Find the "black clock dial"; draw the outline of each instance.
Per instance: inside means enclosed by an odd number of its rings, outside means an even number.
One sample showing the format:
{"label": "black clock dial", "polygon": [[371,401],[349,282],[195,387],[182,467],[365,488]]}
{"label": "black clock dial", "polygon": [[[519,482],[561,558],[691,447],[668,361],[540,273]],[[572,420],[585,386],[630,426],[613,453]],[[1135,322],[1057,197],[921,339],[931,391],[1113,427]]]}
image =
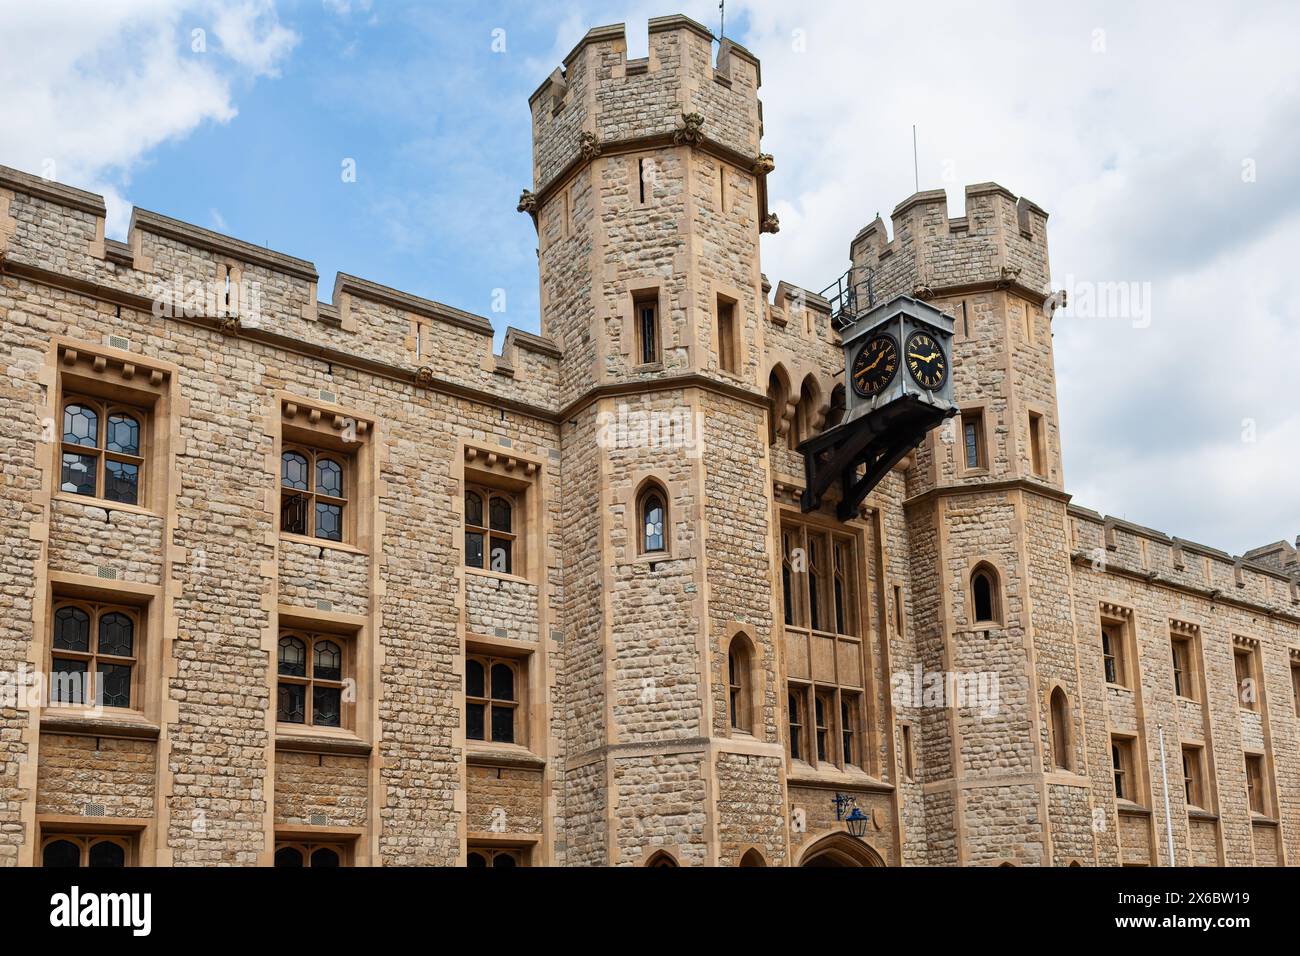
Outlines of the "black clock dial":
{"label": "black clock dial", "polygon": [[916,330],[906,340],[905,360],[909,371],[914,380],[925,389],[932,391],[942,388],[947,378],[948,370],[946,359],[941,345],[933,335],[926,331]]}
{"label": "black clock dial", "polygon": [[892,381],[898,369],[899,359],[897,341],[887,333],[879,333],[867,341],[857,353],[852,366],[851,375],[852,386],[859,397],[870,398],[879,395]]}

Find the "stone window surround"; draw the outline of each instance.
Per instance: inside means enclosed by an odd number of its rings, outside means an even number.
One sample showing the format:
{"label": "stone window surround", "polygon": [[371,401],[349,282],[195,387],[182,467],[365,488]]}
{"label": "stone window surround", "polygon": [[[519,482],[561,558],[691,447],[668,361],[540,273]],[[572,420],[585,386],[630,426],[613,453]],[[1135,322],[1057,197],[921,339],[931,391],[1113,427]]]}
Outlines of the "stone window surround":
{"label": "stone window surround", "polygon": [[314,848],[342,849],[340,867],[351,867],[356,865],[358,842],[362,836],[361,828],[313,827],[298,827],[287,825],[275,827],[271,841],[271,851],[267,856],[267,862],[274,867],[274,852],[288,845],[301,847],[310,845]]}
{"label": "stone window surround", "polygon": [[[1005,567],[998,558],[989,556],[968,557],[964,581],[964,595],[968,611],[967,630],[974,631],[1000,630],[1007,626],[1007,603],[1005,582],[1007,578]],[[988,620],[977,620],[975,616],[974,581],[976,574],[982,571],[991,577],[991,600],[993,607],[993,617]]]}
{"label": "stone window surround", "polygon": [[[493,755],[532,755],[542,759],[542,746],[546,728],[544,707],[547,690],[540,672],[538,648],[527,642],[467,632],[457,672],[461,682],[459,697],[461,707],[460,734],[467,752],[468,762],[476,763],[475,757],[490,760]],[[515,691],[516,703],[515,743],[494,742],[490,738],[490,726],[486,727],[485,740],[474,740],[465,736],[467,725],[464,709],[466,701],[464,681],[467,661],[470,656],[511,661],[516,667]],[[490,681],[490,674],[484,677]]]}
{"label": "stone window surround", "polygon": [[[1245,792],[1247,799],[1247,812],[1253,822],[1274,820],[1273,809],[1275,805],[1272,790],[1272,777],[1269,757],[1265,752],[1254,749],[1243,749],[1243,778],[1245,782]],[[1259,775],[1258,781],[1260,810],[1256,810],[1249,800],[1250,788],[1250,768],[1253,761],[1258,761]]]}
{"label": "stone window surround", "polygon": [[[634,501],[633,528],[635,532],[636,550],[638,558],[645,559],[653,563],[657,560],[667,560],[672,551],[672,543],[675,537],[673,533],[673,511],[672,502],[664,482],[656,477],[648,477],[638,481]],[[656,495],[660,499],[663,515],[663,547],[652,550],[646,547],[645,519],[646,501],[652,495]]]}
{"label": "stone window surround", "polygon": [[[713,340],[715,369],[718,373],[737,381],[746,381],[744,373],[748,364],[746,347],[744,299],[741,289],[712,279],[711,284],[712,313],[711,336]],[[731,306],[732,335],[733,339],[731,344],[734,361],[734,369],[725,369],[721,353],[721,306],[725,303]],[[818,382],[818,414],[823,421],[826,412],[820,407],[824,404],[829,405],[829,400],[822,401],[821,386]]]}
{"label": "stone window surround", "polygon": [[[132,736],[155,737],[159,735],[164,691],[162,678],[163,656],[159,635],[163,633],[161,590],[158,586],[119,581],[108,581],[84,574],[50,571],[46,600],[41,609],[40,628],[34,632],[34,651],[42,663],[38,669],[44,674],[53,655],[54,606],[63,602],[90,603],[128,608],[134,613],[136,628],[133,636],[135,660],[132,678],[132,708],[104,708],[97,716],[87,707],[42,705],[40,718],[43,727],[55,724],[69,732],[89,733],[118,731]],[[97,636],[91,632],[92,645]]]}
{"label": "stone window surround", "polygon": [[39,838],[38,866],[43,866],[45,848],[53,842],[64,840],[79,845],[82,858],[81,869],[88,866],[88,855],[91,845],[106,841],[118,844],[124,851],[124,867],[140,866],[138,827],[121,828],[95,817],[93,829],[82,829],[90,819],[80,825],[65,823],[41,823]]}
{"label": "stone window surround", "polygon": [[[358,700],[355,691],[357,650],[355,633],[312,629],[308,627],[287,625],[282,622],[277,640],[277,652],[279,641],[292,637],[304,645],[304,673],[300,675],[280,675],[278,665],[278,653],[275,667],[276,677],[276,704],[278,709],[279,684],[292,684],[304,688],[304,719],[301,723],[277,720],[277,732],[293,733],[300,730],[312,731],[321,729],[351,731],[354,724]],[[314,711],[314,692],[319,680],[324,687],[333,689],[335,684],[341,684],[339,723],[337,727],[326,724],[318,724],[308,718]],[[340,651],[340,675],[337,681],[317,678],[315,674],[315,650],[317,643],[333,643]],[[354,691],[349,695],[348,690],[350,683]]]}
{"label": "stone window surround", "polygon": [[[318,753],[341,752],[368,752],[374,734],[373,717],[375,670],[368,617],[363,616],[280,605],[274,616],[268,673],[272,688],[267,718],[276,742],[276,749]],[[352,681],[354,702],[345,704],[340,727],[333,727],[279,722],[276,717],[279,679],[277,661],[279,637],[289,631],[324,636],[336,636],[345,656],[344,681]]]}
{"label": "stone window surround", "polygon": [[[803,515],[797,506],[783,506],[779,507],[779,526],[782,533],[789,527],[803,527],[816,532],[828,532],[835,536],[852,539],[857,585],[861,686],[820,683],[812,676],[810,654],[808,677],[790,677],[782,655],[781,684],[778,697],[780,703],[779,738],[789,775],[814,774],[819,778],[861,780],[864,775],[875,778],[880,776],[880,729],[877,711],[878,691],[875,678],[877,643],[872,636],[871,597],[860,584],[866,579],[865,568],[866,545],[864,529],[838,522],[815,513]],[[815,689],[829,689],[834,692],[832,713],[827,715],[828,731],[833,739],[830,751],[837,755],[841,746],[839,696],[841,688],[858,696],[857,733],[863,766],[841,767],[832,760],[815,763],[815,721],[814,701],[810,692]],[[802,756],[797,763],[790,757],[786,700],[794,687],[802,702]],[[782,648],[787,638],[784,612],[775,617]]]}
{"label": "stone window surround", "polygon": [[1183,755],[1189,751],[1194,754],[1193,778],[1195,785],[1195,795],[1199,798],[1199,802],[1194,803],[1187,801],[1184,793],[1186,807],[1189,812],[1213,813],[1213,802],[1212,788],[1207,784],[1207,772],[1206,759],[1207,749],[1204,745],[1195,743],[1181,743],[1179,751],[1180,763],[1178,769],[1181,777],[1184,771],[1182,763]]}
{"label": "stone window surround", "polygon": [[898,773],[901,780],[905,782],[915,782],[916,776],[915,723],[909,718],[901,718],[897,721],[899,729],[899,762]]}
{"label": "stone window surround", "polygon": [[[656,371],[664,368],[664,356],[669,347],[665,333],[668,328],[668,296],[659,277],[647,277],[627,280],[624,284],[624,293],[619,297],[623,306],[620,338],[621,346],[620,352],[625,358],[629,367],[639,371]],[[640,363],[641,337],[637,305],[652,300],[656,304],[657,360],[650,363]]]}
{"label": "stone window surround", "polygon": [[1108,731],[1107,770],[1108,776],[1113,776],[1110,748],[1117,743],[1121,746],[1121,766],[1125,773],[1126,790],[1129,795],[1125,797],[1114,796],[1118,810],[1147,809],[1150,805],[1150,797],[1140,736],[1130,731],[1119,731],[1112,727]]}
{"label": "stone window surround", "polygon": [[[617,511],[621,506],[628,535],[625,557],[621,563],[644,564],[650,565],[671,561],[683,560],[694,556],[694,550],[681,544],[673,522],[681,520],[677,503],[687,493],[689,481],[672,481],[660,469],[636,469],[630,475],[628,481],[611,491],[610,510]],[[640,504],[643,494],[656,484],[665,498],[665,550],[646,553],[641,551]]]}
{"label": "stone window surround", "polygon": [[1168,623],[1171,642],[1182,641],[1186,643],[1188,669],[1183,681],[1184,691],[1190,689],[1192,693],[1179,695],[1181,699],[1199,703],[1204,699],[1205,693],[1203,654],[1200,625],[1171,618]]}
{"label": "stone window surround", "polygon": [[[1260,643],[1257,639],[1235,634],[1231,637],[1237,704],[1239,711],[1262,714],[1265,708],[1264,695],[1264,682],[1261,677],[1261,650]],[[1247,677],[1253,681],[1255,697],[1253,701],[1244,701],[1241,684],[1237,677],[1237,659],[1245,657],[1248,669]]]}
{"label": "stone window surround", "polygon": [[[84,706],[92,709],[97,706],[96,699],[100,693],[100,678],[97,672],[98,664],[126,663],[131,669],[128,697],[130,704],[126,707],[112,707],[105,705],[102,710],[109,713],[142,713],[143,690],[145,677],[142,668],[145,645],[145,626],[146,610],[137,605],[115,601],[97,601],[55,593],[51,602],[50,624],[52,632],[58,625],[57,614],[61,608],[75,608],[86,616],[88,623],[88,643],[86,651],[73,651],[55,647],[51,636],[47,670],[47,687],[55,672],[53,661],[55,657],[82,662],[93,686],[93,695],[84,702]],[[99,625],[105,616],[114,614],[126,617],[131,623],[131,654],[122,656],[104,655],[99,651]],[[51,709],[63,709],[66,705],[55,705],[52,694],[48,698]],[[101,657],[108,657],[108,661],[101,661]]]}
{"label": "stone window surround", "polygon": [[[990,443],[989,412],[990,403],[986,401],[962,404],[955,420],[959,423],[958,439],[955,443],[956,453],[956,473],[958,477],[978,477],[990,475],[992,470],[991,463],[992,459]],[[975,421],[977,428],[977,444],[979,464],[975,467],[968,467],[966,462],[965,431],[968,420]]]}
{"label": "stone window surround", "polygon": [[[1076,757],[1078,735],[1075,731],[1074,702],[1068,688],[1060,680],[1050,681],[1045,690],[1045,711],[1048,716],[1049,741],[1051,748],[1050,760],[1043,761],[1052,773],[1065,774],[1073,774],[1078,763]],[[1065,704],[1065,717],[1064,740],[1067,751],[1064,755],[1057,753],[1058,738],[1057,717],[1052,702],[1058,690],[1062,694]]]}
{"label": "stone window surround", "polygon": [[468,866],[468,854],[475,852],[495,854],[505,852],[516,855],[518,867],[528,867],[533,865],[532,861],[540,842],[537,838],[530,839],[526,836],[513,836],[504,839],[500,834],[475,832],[467,832],[462,866]]}
{"label": "stone window surround", "polygon": [[[1029,402],[1025,407],[1025,430],[1024,435],[1029,478],[1045,481],[1051,480],[1053,472],[1050,436],[1051,431],[1049,417],[1041,406]],[[1034,470],[1035,420],[1038,425],[1037,444],[1039,459],[1042,466],[1042,471]]]}
{"label": "stone window surround", "polygon": [[[168,478],[173,466],[171,454],[173,427],[169,427],[174,377],[172,368],[131,352],[59,337],[54,339],[51,349],[56,361],[50,394],[49,419],[52,425],[50,488],[55,499],[143,515],[160,515],[167,509]],[[138,482],[137,503],[133,504],[61,491],[62,433],[62,414],[65,401],[75,395],[84,395],[114,406],[124,406],[139,413],[143,462]]]}
{"label": "stone window surround", "polygon": [[[546,564],[543,523],[544,507],[544,472],[542,459],[507,448],[484,442],[461,440],[456,459],[459,469],[453,468],[453,478],[459,479],[451,508],[456,520],[456,549],[460,568],[464,573],[539,586]],[[465,565],[464,542],[465,525],[464,494],[469,485],[511,492],[515,495],[518,514],[513,517],[514,548],[511,574]]]}
{"label": "stone window surround", "polygon": [[297,841],[281,840],[278,833],[275,841],[273,859],[283,850],[290,849],[298,851],[303,859],[303,868],[312,868],[312,854],[319,850],[333,851],[339,858],[339,867],[351,866],[351,844],[331,841],[322,842],[319,837],[312,841]]}
{"label": "stone window surround", "polygon": [[[373,522],[373,502],[375,495],[373,434],[374,422],[368,417],[334,404],[281,392],[278,397],[280,413],[275,425],[271,475],[274,483],[274,511],[276,532],[281,538],[323,548],[349,551],[355,553],[369,553]],[[338,541],[282,532],[280,516],[282,491],[281,476],[281,455],[293,446],[305,446],[316,452],[334,452],[344,458],[344,488],[347,504],[344,510],[343,541]]]}
{"label": "stone window surround", "polygon": [[[1123,683],[1106,683],[1107,687],[1120,689],[1132,693],[1133,689],[1131,683],[1133,674],[1139,672],[1135,651],[1136,644],[1134,631],[1135,625],[1132,609],[1107,602],[1100,602],[1097,624],[1097,652],[1102,654],[1101,635],[1103,628],[1109,627],[1118,630],[1117,661],[1118,675]],[[1104,680],[1105,671],[1103,666],[1102,675]]]}
{"label": "stone window surround", "polygon": [[[723,682],[727,689],[727,719],[724,723],[724,734],[729,737],[746,737],[762,742],[767,739],[763,701],[766,697],[767,688],[764,678],[767,673],[761,651],[748,626],[738,622],[729,622],[724,636],[719,642],[719,649],[723,670]],[[747,658],[746,672],[742,677],[742,700],[748,697],[749,729],[733,727],[731,719],[729,673],[731,646],[738,638],[742,640]]]}

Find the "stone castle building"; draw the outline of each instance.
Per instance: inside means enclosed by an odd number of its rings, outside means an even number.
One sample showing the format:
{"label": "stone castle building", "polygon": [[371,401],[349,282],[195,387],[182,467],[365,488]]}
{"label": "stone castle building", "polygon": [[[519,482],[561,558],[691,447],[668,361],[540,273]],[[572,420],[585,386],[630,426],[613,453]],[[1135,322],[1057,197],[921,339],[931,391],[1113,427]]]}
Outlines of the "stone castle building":
{"label": "stone castle building", "polygon": [[875,488],[852,521],[798,506],[806,472],[797,446],[843,414],[844,356],[828,299],[761,273],[759,233],[771,230],[756,58],[682,16],[651,20],[648,58],[628,59],[622,26],[593,29],[531,98],[535,184],[519,201],[537,229],[542,335],[509,329],[498,355],[488,320],[343,273],[323,303],[313,263],[136,208],[126,244],[108,239],[100,196],[0,168],[0,301],[4,556],[0,606],[0,863],[78,865],[1273,865],[1300,860],[1300,565],[1285,541],[1238,557],[1080,508],[1065,491],[1054,374],[1045,211],[993,183],[967,187],[965,216],[950,218],[942,191],[916,193],[851,240],[852,280],[882,300],[903,293],[954,317],[953,379],[960,415],[933,432]]}

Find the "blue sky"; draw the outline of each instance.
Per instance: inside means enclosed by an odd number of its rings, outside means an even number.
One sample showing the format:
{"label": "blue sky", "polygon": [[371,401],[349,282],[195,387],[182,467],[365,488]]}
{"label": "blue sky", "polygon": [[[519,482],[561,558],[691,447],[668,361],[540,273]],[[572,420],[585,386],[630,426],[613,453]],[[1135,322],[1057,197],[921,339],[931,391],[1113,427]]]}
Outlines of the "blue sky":
{"label": "blue sky", "polygon": [[[1118,284],[1142,304],[1117,314],[1071,307],[1053,322],[1067,486],[1085,506],[1235,552],[1300,532],[1300,409],[1294,399],[1294,357],[1300,354],[1300,303],[1288,284],[1300,240],[1300,75],[1292,47],[1300,22],[1295,4],[1263,1],[1244,13],[1196,0],[1171,17],[1162,5],[1088,1],[1064,6],[994,0],[981,4],[927,0],[905,5],[731,0],[727,31],[762,59],[766,150],[777,156],[769,187],[782,232],[763,238],[763,267],[769,278],[820,289],[847,266],[847,241],[879,211],[886,214],[913,191],[912,124],[917,124],[920,187],[947,189],[951,215],[961,215],[964,184],[994,180],[1048,209],[1054,285],[1076,293]],[[528,97],[590,26],[626,21],[631,56],[644,54],[646,18],[681,11],[717,29],[717,2],[435,4],[381,0],[72,0],[0,0],[0,162],[106,194],[110,233],[122,236],[132,203],[315,261],[324,300],[340,270],[491,317],[495,325],[537,330],[535,234],[514,203],[531,178]],[[506,290],[506,314],[489,311],[497,288]],[[340,178],[344,159],[356,160],[356,183]]]}

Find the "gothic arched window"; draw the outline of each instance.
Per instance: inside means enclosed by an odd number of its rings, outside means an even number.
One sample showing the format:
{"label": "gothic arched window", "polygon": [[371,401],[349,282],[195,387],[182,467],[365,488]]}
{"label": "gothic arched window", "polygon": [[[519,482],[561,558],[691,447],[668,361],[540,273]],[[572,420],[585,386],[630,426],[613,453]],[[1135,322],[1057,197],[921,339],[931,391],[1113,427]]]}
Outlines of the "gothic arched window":
{"label": "gothic arched window", "polygon": [[1069,717],[1069,704],[1064,690],[1058,686],[1053,691],[1050,697],[1050,708],[1052,759],[1054,766],[1061,769],[1070,770],[1072,763]]}
{"label": "gothic arched window", "polygon": [[750,734],[753,729],[752,708],[753,695],[751,685],[751,666],[752,656],[748,641],[744,635],[737,634],[730,643],[727,660],[728,672],[728,707],[730,728]]}
{"label": "gothic arched window", "polygon": [[642,493],[638,506],[640,550],[643,554],[666,552],[668,548],[668,518],[664,495],[659,486],[655,485]]}
{"label": "gothic arched window", "polygon": [[986,563],[982,563],[972,572],[970,582],[973,607],[973,624],[1002,624],[1001,599],[998,575],[995,569]]}

